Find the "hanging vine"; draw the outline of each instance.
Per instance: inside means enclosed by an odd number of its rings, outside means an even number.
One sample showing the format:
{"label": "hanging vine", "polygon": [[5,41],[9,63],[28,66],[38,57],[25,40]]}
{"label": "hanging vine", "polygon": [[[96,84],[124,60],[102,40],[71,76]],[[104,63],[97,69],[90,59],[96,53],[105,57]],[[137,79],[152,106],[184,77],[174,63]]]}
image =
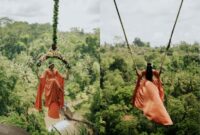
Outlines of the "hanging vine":
{"label": "hanging vine", "polygon": [[52,40],[53,38],[52,50],[56,50],[57,49],[56,44],[57,46],[57,31],[58,19],[59,5],[59,0],[54,0],[54,4],[53,19],[53,36]]}

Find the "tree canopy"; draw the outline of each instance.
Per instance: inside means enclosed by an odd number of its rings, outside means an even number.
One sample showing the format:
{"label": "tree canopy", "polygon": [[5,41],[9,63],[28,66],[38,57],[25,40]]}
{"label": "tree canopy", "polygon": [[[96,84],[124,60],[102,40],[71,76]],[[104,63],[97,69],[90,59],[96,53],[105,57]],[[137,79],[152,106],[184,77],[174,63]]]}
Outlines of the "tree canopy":
{"label": "tree canopy", "polygon": [[[100,55],[101,53],[101,64],[100,62],[101,70],[100,72],[101,76],[101,114],[100,112],[101,120],[100,134],[113,135],[166,135],[170,134],[177,135],[184,135],[188,134],[193,135],[199,135],[200,131],[198,127],[200,124],[200,112],[199,108],[200,104],[200,95],[199,97],[200,89],[199,85],[200,79],[200,72],[199,68],[200,64],[200,60],[199,55],[200,51],[200,47],[199,43],[189,44],[185,42],[181,42],[170,49],[165,60],[163,68],[164,68],[163,74],[160,75],[164,86],[165,94],[165,99],[164,103],[175,125],[166,127],[154,123],[143,116],[142,112],[131,105],[131,99],[136,82],[136,73],[132,66],[133,64],[129,53],[126,46],[118,44],[115,46],[107,44],[101,46]],[[147,62],[153,62],[153,68],[159,70],[162,54],[164,47],[150,47],[148,43],[142,42],[140,38],[136,38],[131,46],[134,53],[134,58],[140,70],[145,70]]]}
{"label": "tree canopy", "polygon": [[[0,103],[0,123],[9,124],[13,124],[19,127],[23,128],[31,134],[52,134],[47,132],[44,122],[44,113],[31,112],[31,109],[34,108],[34,104],[37,90],[38,81],[36,73],[36,62],[40,55],[44,54],[50,49],[52,42],[52,26],[49,24],[30,24],[26,22],[22,22],[11,20],[7,18],[2,18],[0,21],[0,59],[1,63],[0,68]],[[71,65],[71,69],[69,71],[69,80],[66,81],[65,88],[65,102],[75,102],[80,101],[74,105],[74,111],[81,113],[85,118],[94,123],[97,121],[93,112],[97,111],[93,103],[94,101],[96,106],[98,102],[93,97],[98,97],[99,89],[99,76],[100,72],[99,67],[99,57],[98,53],[99,49],[99,30],[97,29],[90,33],[86,33],[81,29],[75,28],[68,32],[59,32],[58,30],[57,45],[59,50]],[[59,60],[51,59],[55,64],[56,68],[62,73],[66,72],[64,65]],[[41,74],[48,66],[48,59],[39,69],[39,74]]]}

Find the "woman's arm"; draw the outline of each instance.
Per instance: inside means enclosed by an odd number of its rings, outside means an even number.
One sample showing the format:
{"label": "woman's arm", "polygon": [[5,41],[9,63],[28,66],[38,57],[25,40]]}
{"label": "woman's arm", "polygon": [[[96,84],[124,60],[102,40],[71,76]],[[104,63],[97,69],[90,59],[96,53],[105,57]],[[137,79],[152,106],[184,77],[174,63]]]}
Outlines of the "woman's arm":
{"label": "woman's arm", "polygon": [[39,70],[37,66],[36,73],[38,79],[43,78],[45,78],[47,74],[47,70],[46,70],[41,74],[43,75],[39,75]]}
{"label": "woman's arm", "polygon": [[137,68],[136,71],[137,76],[140,76],[141,73],[140,72]]}
{"label": "woman's arm", "polygon": [[40,79],[39,70],[37,66],[36,72],[37,78]]}
{"label": "woman's arm", "polygon": [[66,72],[62,75],[56,70],[56,73],[61,77],[66,80],[70,79],[69,78],[68,71],[64,71]]}
{"label": "woman's arm", "polygon": [[161,82],[159,71],[153,70],[153,74],[157,81],[158,81],[159,85],[162,85],[162,80]]}
{"label": "woman's arm", "polygon": [[69,70],[66,70],[64,75],[64,79],[67,80],[69,79]]}
{"label": "woman's arm", "polygon": [[153,75],[159,80],[160,79],[160,75],[158,71],[154,70],[153,71]]}
{"label": "woman's arm", "polygon": [[154,69],[153,74],[156,78],[157,79],[157,83],[160,97],[163,102],[164,100],[164,91],[161,79],[160,78],[160,72],[155,70]]}
{"label": "woman's arm", "polygon": [[136,70],[136,73],[138,77],[138,79],[140,79],[145,75],[145,71],[142,71]]}

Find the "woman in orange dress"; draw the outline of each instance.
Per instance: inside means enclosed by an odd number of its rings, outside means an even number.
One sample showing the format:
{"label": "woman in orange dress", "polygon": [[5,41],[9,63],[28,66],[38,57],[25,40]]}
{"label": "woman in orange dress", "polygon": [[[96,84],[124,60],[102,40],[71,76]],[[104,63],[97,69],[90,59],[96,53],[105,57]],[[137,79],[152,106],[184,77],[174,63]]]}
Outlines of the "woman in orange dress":
{"label": "woman in orange dress", "polygon": [[48,107],[48,116],[52,118],[57,119],[59,118],[59,111],[64,105],[64,77],[60,75],[60,73],[54,68],[54,64],[52,63],[49,64],[49,69],[46,70],[40,78],[40,80],[38,88],[36,100],[35,104],[35,108],[39,110],[40,112],[42,109],[42,95],[45,89],[45,106]]}
{"label": "woman in orange dress", "polygon": [[164,92],[161,80],[160,81],[160,76],[158,71],[152,69],[151,63],[148,63],[147,65],[147,69],[144,71],[143,71],[140,73],[137,71],[136,70],[138,78],[137,82],[132,99],[132,105],[139,109],[143,111],[144,114],[148,119],[160,124],[165,125],[172,125],[173,123],[168,113],[165,108],[163,103],[164,99]]}

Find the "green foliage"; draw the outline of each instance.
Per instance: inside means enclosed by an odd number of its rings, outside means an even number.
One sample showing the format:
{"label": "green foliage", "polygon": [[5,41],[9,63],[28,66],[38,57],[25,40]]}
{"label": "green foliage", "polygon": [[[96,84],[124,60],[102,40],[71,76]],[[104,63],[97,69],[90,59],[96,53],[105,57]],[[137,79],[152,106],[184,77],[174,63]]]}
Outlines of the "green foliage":
{"label": "green foliage", "polygon": [[[101,116],[100,123],[101,121],[100,134],[113,135],[115,134],[120,135],[169,135],[167,134],[176,135],[199,135],[200,131],[198,127],[200,124],[200,112],[199,108],[200,102],[199,103],[200,88],[199,84],[200,80],[200,74],[199,69],[200,63],[199,61],[200,45],[197,43],[190,45],[184,42],[177,45],[170,49],[168,53],[163,67],[164,71],[161,77],[164,86],[165,94],[165,105],[174,123],[172,126],[163,126],[153,123],[143,116],[142,112],[135,108],[131,104],[131,99],[136,80],[136,75],[132,67],[132,62],[127,49],[123,44],[114,46],[107,44],[101,46],[100,54],[101,54],[101,100],[101,112],[99,115]],[[148,46],[137,37],[133,43],[137,46],[132,46],[135,60],[139,69],[145,69],[146,62],[152,62],[155,69],[159,68],[161,61],[162,53],[165,47],[159,47],[153,48]],[[122,120],[126,116],[132,116],[133,118],[127,121]]]}
{"label": "green foliage", "polygon": [[[36,62],[39,56],[40,55],[46,53],[51,46],[52,40],[52,27],[48,24],[29,24],[25,22],[21,22],[11,21],[5,18],[0,20],[0,42],[0,59],[1,63],[0,68],[0,119],[0,123],[6,123],[15,125],[19,127],[23,128],[31,134],[36,135],[40,134],[45,135],[49,134],[45,128],[43,112],[39,113],[34,113],[33,109],[37,90],[38,80],[35,72],[36,70]],[[63,74],[68,73],[70,79],[65,81],[65,103],[74,103],[75,112],[82,115],[87,119],[95,123],[98,119],[99,115],[94,114],[98,112],[93,103],[97,101],[94,97],[98,97],[100,71],[99,70],[100,65],[99,64],[98,46],[99,42],[99,30],[94,28],[94,32],[87,33],[75,27],[76,31],[64,32],[58,32],[59,50],[71,65],[71,70],[67,71],[62,62],[56,59],[50,59],[45,62],[42,65],[39,69],[39,76],[48,66],[49,60],[52,60],[55,64],[56,68]],[[87,49],[83,50],[85,46]],[[84,133],[85,129],[81,132]]]}
{"label": "green foliage", "polygon": [[2,115],[6,114],[9,110],[9,106],[7,105],[12,105],[12,102],[15,102],[13,98],[14,98],[13,96],[11,100],[11,98],[12,92],[16,82],[16,78],[13,76],[6,76],[6,75],[2,67],[0,67],[0,77],[1,75],[0,82],[0,102],[1,102],[0,106],[1,110],[0,108],[0,114]]}
{"label": "green foliage", "polygon": [[[65,87],[65,101],[70,102],[75,102],[75,111],[81,113],[92,122],[96,124],[99,134],[114,135],[166,135],[170,134],[179,135],[199,135],[200,115],[200,91],[200,72],[199,68],[200,64],[199,53],[200,44],[196,43],[190,45],[184,42],[177,45],[170,49],[163,67],[162,81],[165,89],[165,105],[174,123],[174,126],[165,127],[154,123],[148,120],[143,116],[142,112],[132,107],[130,102],[135,84],[136,78],[132,65],[131,59],[126,47],[122,43],[115,46],[107,44],[99,48],[99,29],[94,29],[94,33],[85,33],[82,29],[76,28],[72,28],[71,32],[58,32],[59,50],[69,62],[71,66],[71,71],[66,71],[61,62],[56,60],[53,60],[58,70],[62,73],[68,72],[70,74]],[[44,113],[30,113],[28,109],[33,108],[38,81],[35,73],[36,67],[35,63],[40,54],[45,53],[50,48],[52,40],[51,32],[53,28],[48,24],[29,24],[25,22],[16,22],[7,18],[2,18],[0,21],[0,59],[1,63],[0,68],[0,123],[4,123],[13,124],[23,128],[32,134],[49,134],[45,128],[43,117]],[[166,48],[162,47],[151,48],[149,44],[137,39],[132,47],[134,51],[134,58],[136,61],[139,69],[144,69],[147,61],[152,61],[154,68],[158,69],[160,65],[161,52]],[[39,75],[47,68],[48,60],[39,68]],[[83,134],[87,134],[85,127],[81,127],[80,132]],[[127,121],[124,116],[133,116]],[[53,39],[57,42],[57,37]]]}
{"label": "green foliage", "polygon": [[148,42],[146,43],[142,41],[141,40],[140,38],[136,37],[133,42],[133,44],[139,47],[150,47],[150,43]]}

